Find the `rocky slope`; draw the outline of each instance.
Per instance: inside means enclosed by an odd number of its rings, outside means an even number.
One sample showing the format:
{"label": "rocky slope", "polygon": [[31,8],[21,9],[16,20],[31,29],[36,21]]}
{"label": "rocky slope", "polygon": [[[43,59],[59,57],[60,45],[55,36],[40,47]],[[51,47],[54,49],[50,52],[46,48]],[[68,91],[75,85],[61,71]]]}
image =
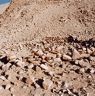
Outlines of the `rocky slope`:
{"label": "rocky slope", "polygon": [[2,15],[0,15],[0,72],[0,96],[57,96],[95,96],[95,39],[95,4],[95,0],[12,0],[10,5]]}
{"label": "rocky slope", "polygon": [[58,37],[56,38],[47,37],[44,41],[33,43],[27,43],[22,45],[24,46],[28,46],[29,49],[31,54],[30,55],[21,57],[22,56],[17,57],[14,53],[10,53],[6,51],[2,50],[0,52],[0,96],[48,96],[95,96],[95,40],[91,39],[87,41],[81,41],[74,37],[70,36],[68,38],[64,39],[61,38],[61,41]]}

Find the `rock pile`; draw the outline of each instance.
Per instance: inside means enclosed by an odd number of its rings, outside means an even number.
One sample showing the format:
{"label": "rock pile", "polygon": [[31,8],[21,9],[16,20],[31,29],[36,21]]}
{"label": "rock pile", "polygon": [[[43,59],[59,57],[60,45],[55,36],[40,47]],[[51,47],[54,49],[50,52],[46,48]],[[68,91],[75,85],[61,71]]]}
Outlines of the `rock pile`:
{"label": "rock pile", "polygon": [[9,54],[3,51],[0,52],[0,96],[19,96],[23,93],[25,94],[22,96],[94,96],[95,94],[95,41],[92,39],[91,39],[87,41],[78,40],[77,37],[70,36],[61,44],[51,43],[44,41],[38,43],[32,44],[31,45],[31,49],[29,44],[29,47],[31,51],[31,55],[30,55],[26,57],[21,57],[19,58],[17,57],[13,54]]}

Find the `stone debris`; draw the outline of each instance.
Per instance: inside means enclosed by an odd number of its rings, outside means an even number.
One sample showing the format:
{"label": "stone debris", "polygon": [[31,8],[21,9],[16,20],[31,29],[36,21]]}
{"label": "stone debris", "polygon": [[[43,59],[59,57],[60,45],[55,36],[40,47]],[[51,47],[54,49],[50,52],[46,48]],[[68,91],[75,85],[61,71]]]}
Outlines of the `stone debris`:
{"label": "stone debris", "polygon": [[[34,95],[41,96],[48,96],[48,94],[52,94],[49,96],[84,96],[84,94],[89,94],[89,91],[87,90],[92,90],[91,93],[91,94],[95,94],[95,87],[94,89],[95,83],[95,58],[94,52],[95,50],[95,46],[89,45],[91,47],[87,47],[87,42],[83,44],[83,41],[78,41],[78,39],[74,37],[69,37],[69,40],[73,39],[72,40],[72,42],[68,41],[68,40],[63,42],[66,42],[66,45],[59,45],[49,44],[45,42],[45,44],[38,42],[34,44],[36,46],[31,45],[33,48],[30,49],[31,54],[29,56],[23,57],[18,57],[13,53],[14,54],[2,53],[1,51],[0,60],[0,90],[4,90],[2,92],[5,90],[9,92],[11,93],[9,94],[15,94],[15,92],[18,92],[20,95],[22,92],[29,92],[26,94],[33,94],[28,96],[36,96]],[[38,94],[39,92],[40,89],[40,95]],[[10,95],[8,96],[12,96],[14,95]],[[27,96],[29,95],[24,95]],[[95,95],[90,95],[93,96]]]}

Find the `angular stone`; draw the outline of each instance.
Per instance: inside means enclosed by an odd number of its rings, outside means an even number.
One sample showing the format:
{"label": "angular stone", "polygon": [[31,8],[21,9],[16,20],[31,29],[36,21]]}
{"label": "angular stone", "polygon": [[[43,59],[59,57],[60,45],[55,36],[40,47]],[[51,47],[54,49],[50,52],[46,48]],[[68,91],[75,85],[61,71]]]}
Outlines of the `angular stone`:
{"label": "angular stone", "polygon": [[0,76],[1,81],[2,80],[6,80],[7,79],[3,76]]}
{"label": "angular stone", "polygon": [[73,49],[72,58],[72,59],[76,59],[80,58],[80,53],[75,49]]}
{"label": "angular stone", "polygon": [[45,70],[48,70],[49,69],[47,65],[41,64],[40,67]]}
{"label": "angular stone", "polygon": [[43,82],[43,88],[47,90],[52,88],[53,84],[53,82],[51,80],[47,79],[46,78]]}
{"label": "angular stone", "polygon": [[9,84],[7,84],[5,89],[8,90],[9,90],[10,87],[11,89],[11,85]]}
{"label": "angular stone", "polygon": [[62,57],[63,60],[71,60],[72,58],[68,55],[64,54]]}

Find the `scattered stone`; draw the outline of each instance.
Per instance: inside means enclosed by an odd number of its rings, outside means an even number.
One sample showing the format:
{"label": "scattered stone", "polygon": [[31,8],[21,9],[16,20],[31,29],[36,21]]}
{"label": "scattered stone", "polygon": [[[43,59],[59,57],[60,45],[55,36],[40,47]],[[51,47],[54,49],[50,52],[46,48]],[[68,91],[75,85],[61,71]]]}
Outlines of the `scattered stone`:
{"label": "scattered stone", "polygon": [[[95,48],[93,47],[86,47],[88,43],[89,42],[84,42],[83,46],[82,44],[83,42],[72,36],[68,39],[73,41],[69,42],[70,43],[63,41],[67,44],[65,45],[59,45],[49,44],[45,45],[35,44],[31,47],[30,46],[31,51],[31,55],[25,57],[19,58],[16,57],[15,54],[7,54],[7,55],[4,53],[0,55],[0,79],[0,84],[3,84],[0,86],[0,90],[5,89],[5,90],[10,92],[10,90],[12,94],[16,92],[16,91],[20,92],[22,90],[27,92],[30,91],[29,95],[33,94],[31,92],[31,90],[36,90],[33,92],[37,92],[35,95],[39,96],[39,92],[36,91],[38,89],[43,91],[43,94],[41,91],[41,95],[46,95],[47,96],[48,92],[51,92],[53,95],[58,96],[63,96],[67,95],[74,96],[82,96],[83,94],[82,95],[83,89],[81,93],[80,94],[78,89],[83,87],[84,89],[84,86],[89,86],[87,87],[87,91],[91,89],[92,90],[94,90],[94,84],[93,83],[95,71],[94,60],[95,62],[95,56],[93,52],[95,51]],[[28,45],[31,46],[31,45],[32,44]],[[21,89],[20,90],[20,91],[17,90]],[[76,91],[73,90],[76,89]],[[13,87],[13,92],[12,90]],[[63,48],[64,46],[64,50]],[[47,91],[47,95],[46,93]]]}

